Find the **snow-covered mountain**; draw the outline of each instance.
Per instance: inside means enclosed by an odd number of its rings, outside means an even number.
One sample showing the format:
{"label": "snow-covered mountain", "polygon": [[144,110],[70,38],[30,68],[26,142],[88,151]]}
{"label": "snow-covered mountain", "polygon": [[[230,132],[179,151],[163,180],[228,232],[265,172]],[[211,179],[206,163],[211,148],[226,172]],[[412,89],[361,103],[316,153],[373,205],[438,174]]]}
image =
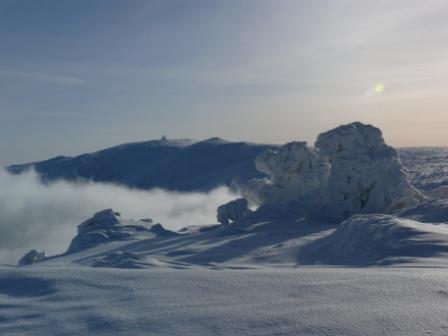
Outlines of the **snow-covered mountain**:
{"label": "snow-covered mountain", "polygon": [[89,180],[97,182],[114,183],[142,189],[160,188],[179,191],[207,191],[222,185],[232,186],[263,175],[255,167],[254,161],[256,156],[273,146],[243,142],[230,142],[215,137],[204,141],[196,142],[189,140],[157,140],[120,145],[93,153],[84,154],[74,157],[59,156],[45,161],[10,166],[6,169],[13,174],[18,174],[33,168],[39,173],[44,181],[51,181],[62,179],[71,181],[78,180]]}

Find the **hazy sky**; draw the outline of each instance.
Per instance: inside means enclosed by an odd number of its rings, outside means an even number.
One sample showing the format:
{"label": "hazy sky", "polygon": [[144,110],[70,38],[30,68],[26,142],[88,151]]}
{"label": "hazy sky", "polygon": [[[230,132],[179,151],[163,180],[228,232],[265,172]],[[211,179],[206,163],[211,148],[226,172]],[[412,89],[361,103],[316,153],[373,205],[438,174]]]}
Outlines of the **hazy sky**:
{"label": "hazy sky", "polygon": [[164,134],[170,137],[186,137],[198,139],[215,136],[231,139],[281,143],[301,139],[313,141],[318,133],[343,123],[357,121],[373,123],[383,129],[387,141],[395,146],[418,145],[448,145],[448,2],[444,0],[321,0],[317,1],[281,0],[158,0],[0,0],[0,165],[36,160],[59,154],[75,154],[129,141],[157,138]]}

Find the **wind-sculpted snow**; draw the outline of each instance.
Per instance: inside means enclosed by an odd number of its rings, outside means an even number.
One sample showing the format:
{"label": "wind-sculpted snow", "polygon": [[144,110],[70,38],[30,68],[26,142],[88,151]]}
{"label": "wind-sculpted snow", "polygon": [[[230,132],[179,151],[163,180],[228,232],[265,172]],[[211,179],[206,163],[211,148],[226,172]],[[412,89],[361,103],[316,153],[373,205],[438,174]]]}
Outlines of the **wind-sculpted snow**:
{"label": "wind-sculpted snow", "polygon": [[400,218],[388,215],[356,215],[341,223],[333,233],[310,244],[299,253],[299,262],[322,264],[355,265],[382,265],[421,261],[428,258],[448,259],[448,225],[422,223],[408,219]]}
{"label": "wind-sculpted snow", "polygon": [[[37,265],[78,265],[98,267],[121,268],[185,268],[198,267],[214,268],[293,267],[313,264],[348,265],[377,265],[409,263],[416,265],[448,266],[448,226],[442,223],[448,220],[446,211],[439,214],[437,223],[424,223],[391,215],[367,214],[353,216],[337,226],[333,224],[307,218],[294,217],[286,218],[285,214],[289,211],[287,207],[278,216],[265,214],[271,212],[254,212],[230,225],[217,225],[174,232],[165,229],[159,224],[148,226],[145,222],[121,219],[112,209],[101,211],[79,226],[78,232],[66,254],[50,257],[42,261]],[[417,214],[430,213],[439,206],[429,201],[425,206],[417,207],[407,213],[403,211],[400,215],[412,218]]]}
{"label": "wind-sculpted snow", "polygon": [[360,123],[352,123],[334,129],[319,135],[314,149],[307,147],[305,142],[289,143],[277,150],[270,150],[257,157],[257,168],[270,176],[269,180],[263,179],[251,181],[243,191],[250,200],[258,200],[261,204],[270,203],[277,204],[296,200],[310,212],[337,222],[357,213],[388,213],[401,208],[412,206],[423,200],[423,196],[409,181],[396,151],[385,144],[380,129]]}

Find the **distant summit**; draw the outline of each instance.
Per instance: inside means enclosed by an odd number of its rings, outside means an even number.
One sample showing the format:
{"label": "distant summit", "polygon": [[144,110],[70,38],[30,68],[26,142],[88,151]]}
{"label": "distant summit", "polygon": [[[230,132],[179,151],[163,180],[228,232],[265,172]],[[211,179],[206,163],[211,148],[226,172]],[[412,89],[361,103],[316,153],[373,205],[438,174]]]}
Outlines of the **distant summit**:
{"label": "distant summit", "polygon": [[58,180],[79,181],[86,180],[90,181],[121,184],[134,188],[143,189],[160,188],[179,191],[207,191],[223,185],[231,187],[237,184],[244,183],[251,179],[264,176],[255,167],[255,157],[272,146],[228,141],[215,137],[198,142],[188,139],[172,139],[164,136],[158,140],[154,140],[123,144],[95,152],[84,154],[74,157],[60,156],[43,161],[10,166],[6,168],[11,174],[20,174],[30,169],[35,169],[45,183]]}

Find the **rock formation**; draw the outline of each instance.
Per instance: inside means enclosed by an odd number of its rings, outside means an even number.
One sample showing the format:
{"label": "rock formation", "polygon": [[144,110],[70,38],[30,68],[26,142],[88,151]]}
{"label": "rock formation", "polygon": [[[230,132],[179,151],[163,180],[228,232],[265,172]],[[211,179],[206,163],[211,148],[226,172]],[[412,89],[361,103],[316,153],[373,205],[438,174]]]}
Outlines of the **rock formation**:
{"label": "rock formation", "polygon": [[18,264],[23,266],[27,265],[31,265],[45,260],[47,257],[46,251],[40,252],[36,251],[38,250],[33,249],[27,253],[19,260]]}
{"label": "rock formation", "polygon": [[257,157],[256,165],[259,170],[267,174],[270,178],[253,180],[243,190],[243,195],[251,201],[261,204],[277,204],[294,201],[299,203],[311,212],[334,221],[339,221],[359,213],[389,213],[395,210],[416,204],[424,198],[410,183],[395,149],[385,144],[380,129],[357,122],[339,127],[319,135],[314,148],[308,147],[305,142],[297,142],[289,143],[276,150],[269,150]]}
{"label": "rock formation", "polygon": [[217,218],[218,222],[224,225],[227,225],[238,220],[239,219],[244,217],[252,212],[248,207],[248,200],[241,198],[227,203],[218,207],[217,212]]}

